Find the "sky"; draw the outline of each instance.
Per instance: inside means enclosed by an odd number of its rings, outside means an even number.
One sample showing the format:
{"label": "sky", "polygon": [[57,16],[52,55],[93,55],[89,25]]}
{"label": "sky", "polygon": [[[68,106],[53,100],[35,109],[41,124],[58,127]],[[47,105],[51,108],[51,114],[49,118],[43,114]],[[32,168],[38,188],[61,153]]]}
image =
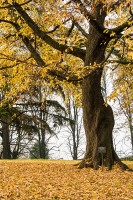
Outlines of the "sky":
{"label": "sky", "polygon": [[[131,139],[130,132],[128,128],[127,124],[124,123],[126,119],[124,115],[122,114],[118,116],[115,116],[115,124],[113,133],[113,137],[114,147],[119,157],[126,157],[132,155],[133,155],[133,153],[131,143]],[[72,158],[67,145],[67,140],[68,134],[67,129],[62,129],[60,133],[58,134],[58,138],[53,138],[52,137],[50,146],[54,145],[60,148],[56,148],[56,151],[51,151],[51,158],[56,159],[58,159],[71,160]],[[82,129],[82,142],[80,148],[83,151],[81,152],[85,152],[86,145],[86,141],[83,126]],[[84,154],[82,154],[80,158],[79,156],[79,159],[82,159]]]}

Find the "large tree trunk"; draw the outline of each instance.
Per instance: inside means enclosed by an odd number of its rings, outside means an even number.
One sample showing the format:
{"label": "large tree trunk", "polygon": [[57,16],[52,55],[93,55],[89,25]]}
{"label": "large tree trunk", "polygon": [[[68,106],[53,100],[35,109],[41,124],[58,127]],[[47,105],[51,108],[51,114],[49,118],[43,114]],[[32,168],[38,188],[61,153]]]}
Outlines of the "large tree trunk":
{"label": "large tree trunk", "polygon": [[[98,169],[99,166],[104,165],[111,169],[116,160],[124,170],[128,167],[122,163],[116,154],[113,147],[112,135],[112,131],[114,126],[114,119],[112,110],[110,106],[105,105],[103,97],[101,91],[101,79],[103,68],[101,67],[94,71],[88,77],[83,80],[82,90],[83,96],[83,115],[84,125],[86,136],[87,145],[86,146],[86,151],[84,159],[80,164],[80,167],[88,166],[92,166],[94,169]],[[107,44],[109,41],[106,37],[106,40],[103,35],[90,24],[89,37],[87,43],[87,49],[85,62],[85,66],[89,66],[102,63],[105,60],[104,56]],[[100,5],[95,6],[95,11],[94,15],[101,26],[103,25],[106,14],[102,9],[102,4],[98,4]],[[101,149],[107,152],[102,153],[100,147],[105,147]]]}
{"label": "large tree trunk", "polygon": [[[101,79],[101,71],[98,71],[85,80],[84,79],[83,88],[83,110],[84,124],[86,135],[87,144],[86,149],[86,153],[84,159],[91,159],[91,163],[96,170],[101,164],[105,164],[110,170],[114,163],[113,148],[112,136],[112,132],[114,125],[114,119],[112,110],[110,106],[105,106],[103,98],[101,92],[101,83],[100,85]],[[99,151],[99,147],[104,147],[106,151],[107,152],[102,155]]]}

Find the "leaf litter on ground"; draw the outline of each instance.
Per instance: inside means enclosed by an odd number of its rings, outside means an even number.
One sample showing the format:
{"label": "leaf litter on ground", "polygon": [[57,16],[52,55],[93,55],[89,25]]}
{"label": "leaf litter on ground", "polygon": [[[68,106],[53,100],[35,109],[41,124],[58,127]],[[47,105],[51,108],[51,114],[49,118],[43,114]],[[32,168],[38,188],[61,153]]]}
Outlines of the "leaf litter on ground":
{"label": "leaf litter on ground", "polygon": [[[115,166],[113,170],[109,171],[104,168],[99,169],[97,171],[89,168],[79,169],[74,165],[78,161],[72,161],[36,160],[0,160],[0,200],[133,200],[133,173],[129,171],[122,171]],[[133,162],[126,162],[132,169],[133,167]]]}

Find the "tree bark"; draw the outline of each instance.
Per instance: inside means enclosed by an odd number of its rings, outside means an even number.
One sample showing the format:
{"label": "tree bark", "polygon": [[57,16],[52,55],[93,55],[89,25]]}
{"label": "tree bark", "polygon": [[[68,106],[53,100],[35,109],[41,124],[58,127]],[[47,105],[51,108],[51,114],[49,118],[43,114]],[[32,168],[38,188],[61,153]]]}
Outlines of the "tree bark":
{"label": "tree bark", "polygon": [[[98,67],[93,73],[83,80],[82,89],[83,103],[82,101],[83,107],[83,115],[84,125],[86,136],[86,152],[83,160],[80,164],[80,168],[87,166],[90,166],[97,170],[101,165],[107,166],[110,170],[114,163],[118,162],[122,169],[127,169],[128,167],[122,163],[115,152],[113,147],[112,132],[114,125],[114,118],[112,109],[109,105],[105,105],[103,97],[101,91],[101,78],[103,69],[101,65],[99,69]],[[95,64],[99,64],[103,62],[105,58],[104,54],[105,54],[106,47],[109,41],[105,36],[96,30],[94,26],[90,25],[89,36],[87,42],[86,53],[85,66],[90,66]],[[95,6],[93,15],[96,19],[100,26],[103,26],[104,21],[107,13],[103,10],[102,3]],[[104,153],[100,152],[100,147],[104,147]]]}
{"label": "tree bark", "polygon": [[131,135],[131,140],[132,150],[133,152],[133,127],[132,114],[130,107],[129,105],[128,121],[129,127],[129,128]]}
{"label": "tree bark", "polygon": [[3,142],[2,140],[3,146],[3,159],[10,159],[11,157],[10,145],[9,136],[9,125],[6,123],[2,123],[2,136]]}

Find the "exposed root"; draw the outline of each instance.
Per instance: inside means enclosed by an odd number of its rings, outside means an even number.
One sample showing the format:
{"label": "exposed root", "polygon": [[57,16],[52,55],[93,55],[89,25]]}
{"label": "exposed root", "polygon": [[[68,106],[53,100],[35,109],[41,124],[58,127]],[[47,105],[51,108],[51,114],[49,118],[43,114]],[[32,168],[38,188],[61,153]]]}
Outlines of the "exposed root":
{"label": "exposed root", "polygon": [[75,164],[74,165],[74,166],[78,166],[79,169],[86,168],[90,167],[93,168],[93,162],[91,161],[89,161],[85,159],[82,160],[82,161]]}
{"label": "exposed root", "polygon": [[112,155],[111,159],[108,158],[110,158],[107,153],[106,157],[102,158],[101,156],[99,157],[100,156],[95,157],[91,158],[93,157],[86,158],[87,156],[82,160],[78,163],[73,166],[78,166],[79,169],[85,168],[89,168],[90,167],[96,170],[99,169],[100,166],[105,167],[109,170],[111,170],[114,165],[117,164],[119,165],[117,166],[119,166],[121,170],[125,171],[125,170],[129,171],[133,171],[133,169],[130,169],[126,164],[121,161],[114,149],[113,147],[112,150]]}
{"label": "exposed root", "polygon": [[78,166],[79,169],[86,168],[90,167],[93,168],[93,162],[91,161],[87,162],[89,161],[84,159],[82,161],[76,164],[74,164],[74,166]]}
{"label": "exposed root", "polygon": [[85,164],[86,162],[84,158],[79,164],[78,168],[80,169],[85,168]]}
{"label": "exposed root", "polygon": [[91,160],[90,162],[86,162],[85,165],[86,168],[90,168],[88,167],[93,168],[93,162]]}
{"label": "exposed root", "polygon": [[[94,165],[93,161],[88,162],[87,160],[83,159],[82,161],[76,164],[74,164],[74,166],[78,166],[79,169],[88,168],[92,168],[96,170],[99,169],[100,166],[97,167],[99,168],[95,168]],[[125,171],[125,170],[133,172],[133,169],[131,169],[118,158],[120,160],[118,160],[114,163],[117,163],[120,168],[121,169],[123,170],[121,171]],[[109,168],[107,169],[109,170],[113,169],[111,168],[113,167]],[[103,167],[103,166],[106,167],[108,166],[102,165],[104,166],[100,165]]]}
{"label": "exposed root", "polygon": [[129,167],[121,161],[116,161],[116,164],[117,162],[119,166],[123,171],[128,170],[129,170]]}
{"label": "exposed root", "polygon": [[114,150],[113,149],[113,154],[116,164],[117,162],[119,166],[123,171],[128,170],[129,171],[133,171],[133,170],[128,167],[127,165],[122,162]]}
{"label": "exposed root", "polygon": [[74,166],[79,166],[82,161],[75,164],[72,165]]}

